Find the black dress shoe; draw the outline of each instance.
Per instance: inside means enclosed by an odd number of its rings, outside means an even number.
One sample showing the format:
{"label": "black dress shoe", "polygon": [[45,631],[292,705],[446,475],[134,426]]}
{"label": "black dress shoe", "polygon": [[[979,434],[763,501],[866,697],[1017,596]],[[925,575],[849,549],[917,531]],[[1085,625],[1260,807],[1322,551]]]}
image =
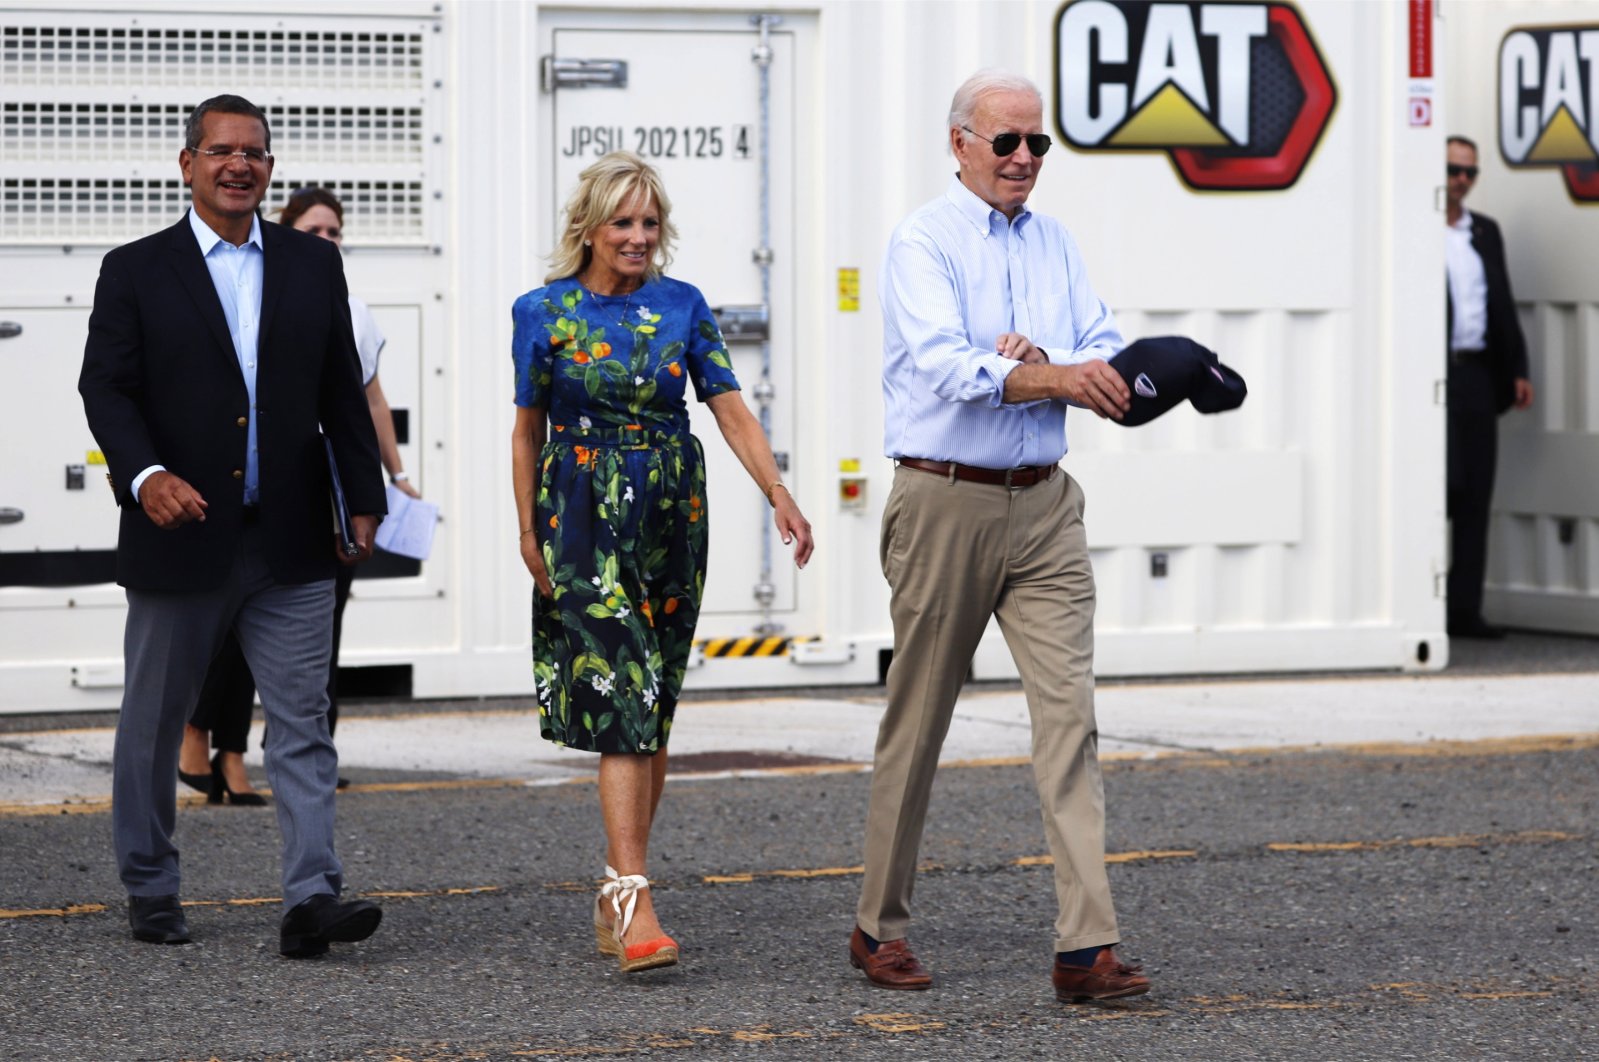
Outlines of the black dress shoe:
{"label": "black dress shoe", "polygon": [[319,894],[298,904],[283,916],[280,935],[280,953],[291,958],[311,957],[327,953],[330,942],[354,942],[366,939],[377,929],[382,917],[382,910],[375,902],[364,900],[342,902],[330,894]]}
{"label": "black dress shoe", "polygon": [[129,896],[129,917],[133,937],[139,941],[162,944],[184,944],[190,941],[189,931],[178,898],[175,894],[151,897]]}
{"label": "black dress shoe", "polygon": [[1503,640],[1506,636],[1506,631],[1502,628],[1489,624],[1478,615],[1451,620],[1447,625],[1447,633],[1452,637],[1489,640]]}

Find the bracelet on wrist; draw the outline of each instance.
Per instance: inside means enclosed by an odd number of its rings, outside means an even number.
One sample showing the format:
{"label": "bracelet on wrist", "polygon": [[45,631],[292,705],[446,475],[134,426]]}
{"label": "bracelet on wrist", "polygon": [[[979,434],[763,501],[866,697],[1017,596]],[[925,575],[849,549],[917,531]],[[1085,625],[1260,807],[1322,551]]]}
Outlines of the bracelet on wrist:
{"label": "bracelet on wrist", "polygon": [[396,485],[409,479],[408,473],[402,470],[391,474],[389,478],[391,483]]}
{"label": "bracelet on wrist", "polygon": [[536,530],[532,527],[528,527],[521,530],[519,537],[523,537],[534,532]]}
{"label": "bracelet on wrist", "polygon": [[792,493],[786,485],[780,479],[772,483],[765,488],[765,494],[770,505],[775,506],[775,498],[774,493],[776,489],[781,488],[792,497]]}

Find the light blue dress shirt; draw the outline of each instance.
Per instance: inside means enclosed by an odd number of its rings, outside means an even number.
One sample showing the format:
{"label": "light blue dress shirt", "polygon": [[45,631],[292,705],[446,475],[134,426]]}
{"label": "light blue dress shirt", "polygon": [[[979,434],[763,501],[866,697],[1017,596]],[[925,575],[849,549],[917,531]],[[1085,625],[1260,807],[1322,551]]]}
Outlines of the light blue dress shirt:
{"label": "light blue dress shirt", "polygon": [[[247,390],[249,405],[244,477],[244,500],[246,504],[258,504],[259,476],[256,413],[256,386],[264,265],[264,254],[259,217],[253,218],[249,237],[241,247],[235,247],[220,237],[191,209],[188,215],[191,227],[204,258],[224,313],[236,356]],[[144,481],[152,472],[164,470],[163,465],[152,465],[135,478],[132,488],[135,500]]]}
{"label": "light blue dress shirt", "polygon": [[993,469],[1057,463],[1066,453],[1065,402],[1050,399],[1012,405],[1003,401],[1005,378],[1020,364],[996,352],[997,336],[1008,331],[1025,335],[1057,365],[1113,356],[1125,344],[1112,314],[1089,285],[1081,252],[1060,222],[1024,208],[1013,221],[977,197],[955,177],[944,194],[907,217],[891,236],[881,276],[880,297],[884,323],[883,386],[885,405],[885,451],[888,456],[950,461]]}

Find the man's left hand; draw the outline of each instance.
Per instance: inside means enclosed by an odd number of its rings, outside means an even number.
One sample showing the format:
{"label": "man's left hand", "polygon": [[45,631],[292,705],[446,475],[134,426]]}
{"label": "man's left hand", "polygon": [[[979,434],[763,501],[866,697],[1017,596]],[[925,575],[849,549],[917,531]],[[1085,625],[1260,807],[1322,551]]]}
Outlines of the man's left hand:
{"label": "man's left hand", "polygon": [[1025,336],[1018,333],[1002,333],[997,337],[996,344],[997,352],[1007,359],[1029,364],[1047,363],[1047,356]]}
{"label": "man's left hand", "polygon": [[351,516],[352,532],[359,552],[353,556],[348,556],[335,544],[336,555],[341,563],[347,566],[352,566],[370,558],[372,554],[376,530],[379,520],[377,516],[364,514]]}
{"label": "man's left hand", "polygon": [[1526,378],[1516,378],[1514,385],[1515,391],[1514,408],[1518,410],[1528,409],[1533,404],[1534,392],[1530,380]]}

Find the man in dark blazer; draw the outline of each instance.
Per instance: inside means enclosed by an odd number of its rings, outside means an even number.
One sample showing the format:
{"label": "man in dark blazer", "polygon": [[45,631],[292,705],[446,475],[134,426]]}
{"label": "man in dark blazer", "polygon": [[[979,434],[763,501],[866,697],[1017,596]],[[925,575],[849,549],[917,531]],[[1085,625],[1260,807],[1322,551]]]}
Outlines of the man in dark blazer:
{"label": "man in dark blazer", "polygon": [[1448,352],[1447,407],[1447,506],[1451,527],[1451,560],[1447,590],[1447,632],[1455,637],[1502,638],[1503,631],[1486,623],[1481,614],[1490,510],[1497,457],[1497,417],[1511,408],[1528,409],[1533,401],[1525,340],[1519,324],[1499,227],[1490,217],[1464,209],[1463,202],[1478,177],[1478,154],[1474,141],[1454,135],[1447,141],[1447,330]]}
{"label": "man in dark blazer", "polygon": [[[335,564],[366,558],[385,505],[376,440],[361,387],[341,260],[333,243],[260,220],[257,211],[271,178],[270,131],[264,113],[240,96],[215,96],[189,116],[179,162],[193,207],[175,226],[107,253],[101,266],[79,385],[91,429],[105,455],[120,516],[116,579],[126,588],[125,689],[114,749],[113,829],[135,939],[180,944],[190,937],[179,901],[178,851],[173,843],[177,754],[184,726],[212,658],[232,627],[256,675],[268,721],[266,763],[282,835],[283,902],[279,950],[292,957],[321,954],[331,942],[362,940],[376,930],[382,911],[369,901],[341,902],[342,874],[332,835],[337,762],[326,719]],[[322,433],[330,440],[352,514],[356,556],[346,558],[336,547],[329,500],[330,475]]]}

